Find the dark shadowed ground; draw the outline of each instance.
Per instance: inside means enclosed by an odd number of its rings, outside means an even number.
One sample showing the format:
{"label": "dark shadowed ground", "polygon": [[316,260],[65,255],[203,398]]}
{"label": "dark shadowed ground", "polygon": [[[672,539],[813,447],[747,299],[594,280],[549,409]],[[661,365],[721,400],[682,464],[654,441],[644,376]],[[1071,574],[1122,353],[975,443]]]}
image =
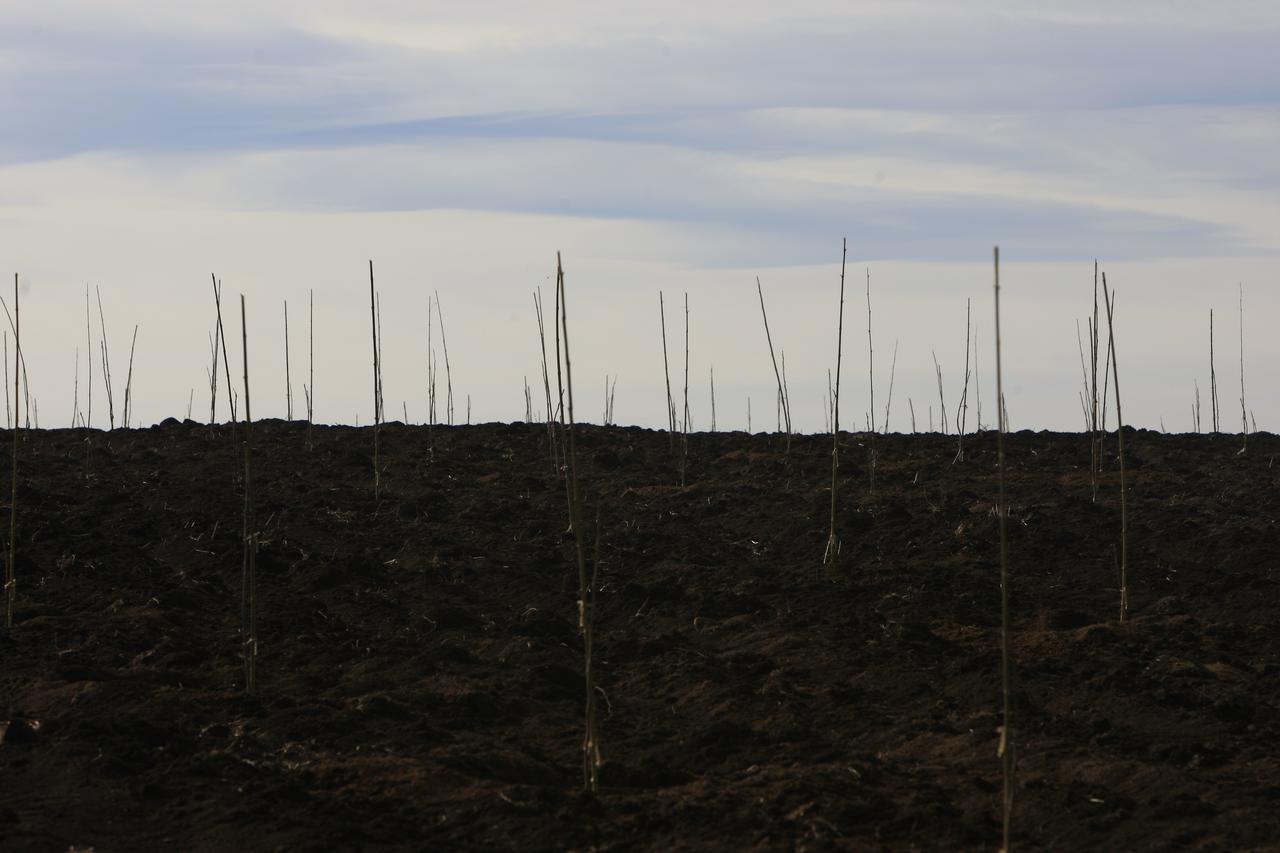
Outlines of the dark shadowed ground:
{"label": "dark shadowed ground", "polygon": [[[239,644],[241,494],[231,431],[173,422],[147,431],[29,433],[20,447],[18,606],[13,635],[0,638],[0,845],[4,850],[319,850],[360,848],[501,850],[838,849],[993,849],[999,844],[999,599],[994,435],[969,440],[969,459],[957,465],[952,437],[875,436],[875,491],[870,490],[868,437],[845,439],[837,523],[844,547],[835,568],[822,566],[829,504],[830,437],[797,438],[789,459],[779,436],[691,435],[685,488],[665,432],[588,426],[580,442],[588,518],[602,517],[597,659],[604,765],[599,799],[581,795],[582,669],[564,485],[552,475],[543,428],[522,424],[435,429],[392,425],[383,430],[383,493],[373,497],[371,429],[317,428],[309,451],[303,424],[254,425],[262,642],[257,696],[243,696]],[[1090,501],[1088,441],[1079,435],[1019,433],[1008,438],[1018,757],[1016,843],[1025,849],[1260,849],[1280,840],[1280,468],[1280,439],[1259,434],[1239,457],[1239,439],[1130,433],[1131,619],[1118,625],[1119,490],[1111,438],[1100,501]]]}

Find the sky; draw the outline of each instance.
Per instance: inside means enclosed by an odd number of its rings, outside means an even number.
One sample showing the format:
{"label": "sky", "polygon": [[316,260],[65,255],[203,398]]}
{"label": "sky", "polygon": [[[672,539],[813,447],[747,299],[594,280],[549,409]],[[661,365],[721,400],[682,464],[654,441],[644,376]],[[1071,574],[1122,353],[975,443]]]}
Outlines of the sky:
{"label": "sky", "polygon": [[[87,405],[87,352],[95,352],[93,425],[107,426],[99,340],[105,326],[119,421],[135,326],[131,422],[209,416],[213,275],[222,280],[228,332],[238,339],[244,294],[253,417],[267,417],[304,416],[304,385],[313,386],[317,422],[372,421],[369,260],[381,295],[386,416],[418,423],[427,418],[428,300],[440,299],[458,419],[523,420],[527,379],[539,418],[544,408],[534,289],[551,303],[557,250],[564,261],[578,420],[601,420],[606,377],[616,377],[615,420],[655,428],[667,422],[658,293],[664,298],[673,389],[683,398],[685,298],[688,302],[690,429],[711,428],[713,369],[717,429],[777,427],[774,379],[756,288],[761,282],[775,348],[785,353],[794,424],[801,432],[826,429],[824,398],[836,359],[842,240],[847,240],[840,422],[905,431],[955,419],[964,382],[968,307],[975,363],[969,426],[995,422],[992,247],[1000,245],[1004,373],[1011,428],[1080,429],[1082,378],[1076,324],[1092,312],[1095,259],[1116,293],[1116,351],[1126,422],[1148,428],[1190,431],[1198,384],[1205,428],[1210,424],[1209,311],[1215,316],[1215,363],[1224,431],[1241,428],[1241,362],[1247,411],[1261,430],[1280,426],[1280,339],[1272,333],[1280,299],[1280,6],[1272,2],[896,2],[689,3],[155,2],[0,3],[0,268],[19,279],[24,357],[41,427],[65,426]],[[229,366],[239,385],[244,358],[231,346]],[[0,290],[12,310],[12,277]]]}

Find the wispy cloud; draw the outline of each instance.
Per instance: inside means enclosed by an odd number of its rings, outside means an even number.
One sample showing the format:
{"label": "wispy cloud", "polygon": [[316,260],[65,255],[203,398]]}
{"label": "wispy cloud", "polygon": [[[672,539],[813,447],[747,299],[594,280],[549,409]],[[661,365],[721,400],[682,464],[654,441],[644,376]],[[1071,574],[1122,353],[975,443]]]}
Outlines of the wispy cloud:
{"label": "wispy cloud", "polygon": [[[142,247],[126,253],[120,242],[159,232],[175,244],[167,260],[238,258],[244,267],[276,265],[275,244],[306,251],[308,230],[324,221],[326,241],[352,229],[361,245],[390,254],[401,244],[351,226],[375,220],[413,254],[417,221],[460,220],[459,237],[435,253],[487,246],[486,226],[515,227],[599,256],[602,295],[637,286],[636,253],[657,259],[644,276],[702,275],[719,282],[753,268],[800,270],[830,259],[842,234],[860,261],[924,263],[911,285],[932,298],[931,282],[981,267],[991,244],[999,241],[1012,259],[1058,268],[1098,256],[1113,262],[1161,262],[1162,285],[1181,293],[1177,269],[1264,271],[1280,251],[1280,158],[1280,5],[1249,1],[1200,6],[1144,0],[1129,3],[917,2],[681,3],[671,0],[608,9],[578,0],[523,4],[350,3],[338,0],[199,3],[51,1],[0,10],[0,112],[12,118],[0,136],[0,221],[35,246],[49,248],[68,235],[127,268]],[[74,257],[39,266],[45,279],[82,275]],[[252,241],[253,223],[268,220],[274,243]],[[341,260],[317,249],[310,274]],[[139,280],[166,280],[156,269]]]}

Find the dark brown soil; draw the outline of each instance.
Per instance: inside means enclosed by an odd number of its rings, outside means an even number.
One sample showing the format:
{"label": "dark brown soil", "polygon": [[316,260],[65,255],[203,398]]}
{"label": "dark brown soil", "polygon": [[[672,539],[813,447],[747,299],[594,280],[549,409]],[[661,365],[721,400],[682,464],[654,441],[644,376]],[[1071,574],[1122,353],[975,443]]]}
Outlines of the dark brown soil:
{"label": "dark brown soil", "polygon": [[[241,494],[230,430],[169,422],[151,430],[31,432],[20,446],[17,624],[0,643],[0,847],[9,850],[319,850],[361,848],[498,850],[621,849],[995,849],[1000,833],[998,550],[994,435],[969,439],[967,461],[954,465],[954,437],[849,436],[843,447],[837,526],[844,546],[835,568],[822,566],[829,511],[830,438],[798,437],[788,458],[779,436],[691,435],[686,487],[665,432],[588,426],[580,440],[587,518],[602,517],[597,666],[604,763],[600,797],[581,794],[583,679],[564,485],[552,475],[542,427],[522,425],[436,428],[384,428],[382,496],[373,496],[370,429],[318,428],[310,451],[303,424],[254,425],[262,643],[256,696],[244,696],[239,648]],[[1088,442],[1079,435],[1018,433],[1007,440],[1018,757],[1015,842],[1021,849],[1273,849],[1280,838],[1280,468],[1280,438],[1259,434],[1239,456],[1239,438],[1129,434],[1131,615],[1118,618],[1119,488],[1111,439],[1099,501],[1090,501]]]}

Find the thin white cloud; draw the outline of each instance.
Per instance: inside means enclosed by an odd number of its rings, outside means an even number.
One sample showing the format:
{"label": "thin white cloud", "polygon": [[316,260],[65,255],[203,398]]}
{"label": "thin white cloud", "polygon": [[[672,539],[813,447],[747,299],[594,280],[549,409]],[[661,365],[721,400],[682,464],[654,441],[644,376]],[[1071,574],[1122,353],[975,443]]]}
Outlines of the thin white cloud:
{"label": "thin white cloud", "polygon": [[[114,317],[142,319],[140,346],[165,357],[140,369],[140,411],[159,418],[200,378],[205,276],[216,269],[266,317],[313,282],[324,290],[325,340],[340,341],[326,367],[325,417],[350,421],[363,402],[358,376],[346,377],[342,307],[366,257],[377,257],[391,303],[402,305],[387,355],[412,413],[421,365],[413,311],[425,286],[439,287],[460,328],[458,360],[480,416],[511,418],[524,404],[511,367],[530,357],[525,300],[557,247],[566,250],[585,322],[583,353],[602,369],[621,373],[619,415],[648,423],[660,408],[650,342],[617,333],[651,311],[655,287],[692,291],[700,375],[713,359],[725,394],[770,399],[755,340],[750,285],[758,270],[776,295],[797,394],[811,400],[815,428],[831,342],[810,325],[827,314],[838,237],[848,235],[859,260],[872,260],[888,338],[907,334],[898,374],[904,397],[931,393],[927,341],[953,362],[962,297],[986,292],[989,245],[1002,242],[1010,262],[1011,350],[1020,354],[1011,404],[1017,424],[1074,426],[1072,313],[1092,256],[1102,255],[1123,295],[1126,362],[1141,396],[1127,410],[1148,423],[1184,407],[1205,303],[1229,309],[1235,280],[1245,280],[1253,311],[1280,310],[1267,291],[1277,271],[1280,114],[1280,8],[1273,3],[813,3],[660,3],[614,7],[558,0],[543,4],[148,2],[53,1],[0,11],[0,111],[19,118],[0,135],[0,216],[12,261],[33,283],[33,322],[46,342],[29,352],[42,387],[62,387],[71,367],[59,308],[91,279],[108,287]],[[263,355],[255,370],[275,384],[276,361]],[[1279,356],[1263,338],[1252,353],[1267,364]]]}

